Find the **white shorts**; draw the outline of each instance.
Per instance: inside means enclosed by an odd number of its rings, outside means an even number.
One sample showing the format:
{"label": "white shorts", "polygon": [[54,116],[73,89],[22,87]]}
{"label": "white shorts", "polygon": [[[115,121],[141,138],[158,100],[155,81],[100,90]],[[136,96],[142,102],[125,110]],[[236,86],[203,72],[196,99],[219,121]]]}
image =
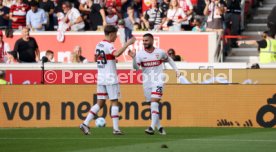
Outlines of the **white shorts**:
{"label": "white shorts", "polygon": [[119,84],[114,84],[112,85],[97,85],[97,99],[108,99],[112,100],[119,99],[120,97],[120,89]]}
{"label": "white shorts", "polygon": [[147,102],[150,102],[152,98],[154,98],[161,99],[161,98],[163,94],[164,85],[162,84],[153,84],[155,85],[148,86],[144,86],[144,94]]}

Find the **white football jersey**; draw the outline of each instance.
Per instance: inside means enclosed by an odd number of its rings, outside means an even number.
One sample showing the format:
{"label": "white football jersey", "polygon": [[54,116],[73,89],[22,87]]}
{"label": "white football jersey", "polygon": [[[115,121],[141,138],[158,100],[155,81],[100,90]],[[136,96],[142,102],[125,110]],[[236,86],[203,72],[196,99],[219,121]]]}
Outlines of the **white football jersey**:
{"label": "white football jersey", "polygon": [[115,56],[112,54],[116,51],[112,43],[111,43],[107,41],[103,40],[96,45],[96,49],[95,51],[97,58],[97,65],[98,69],[97,84],[100,85],[107,85],[118,84],[118,80],[116,64]]}
{"label": "white football jersey", "polygon": [[143,75],[143,85],[146,86],[150,87],[153,85],[159,84],[163,84],[164,82],[163,68],[163,64],[161,64],[165,61],[167,61],[168,57],[166,53],[163,50],[156,48],[155,49],[152,53],[150,53],[144,50],[138,51],[136,57],[136,61],[138,65],[142,67]]}

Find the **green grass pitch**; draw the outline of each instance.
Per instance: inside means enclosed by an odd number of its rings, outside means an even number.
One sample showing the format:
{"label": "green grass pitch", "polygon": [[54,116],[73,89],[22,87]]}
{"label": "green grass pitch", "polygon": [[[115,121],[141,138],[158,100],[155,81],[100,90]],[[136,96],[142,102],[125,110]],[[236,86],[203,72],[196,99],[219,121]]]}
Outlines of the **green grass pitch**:
{"label": "green grass pitch", "polygon": [[[78,128],[0,128],[0,151],[3,152],[79,152],[130,152],[223,152],[276,152],[276,129],[252,128],[166,128],[167,134],[165,137],[158,134],[151,136],[144,133],[144,128],[121,128],[126,134],[122,136],[113,136],[111,128],[91,128],[92,134],[84,136]],[[168,148],[160,148],[165,144]]]}

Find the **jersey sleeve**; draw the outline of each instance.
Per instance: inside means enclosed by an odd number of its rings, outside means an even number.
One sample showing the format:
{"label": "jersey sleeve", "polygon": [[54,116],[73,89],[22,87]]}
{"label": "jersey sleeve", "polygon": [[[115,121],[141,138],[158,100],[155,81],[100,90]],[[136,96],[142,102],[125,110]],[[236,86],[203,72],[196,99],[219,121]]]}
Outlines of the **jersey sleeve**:
{"label": "jersey sleeve", "polygon": [[161,50],[161,54],[162,58],[163,61],[167,61],[168,60],[168,56],[165,51]]}
{"label": "jersey sleeve", "polygon": [[117,51],[116,50],[113,45],[110,45],[108,48],[109,53],[113,55],[115,55],[113,54]]}

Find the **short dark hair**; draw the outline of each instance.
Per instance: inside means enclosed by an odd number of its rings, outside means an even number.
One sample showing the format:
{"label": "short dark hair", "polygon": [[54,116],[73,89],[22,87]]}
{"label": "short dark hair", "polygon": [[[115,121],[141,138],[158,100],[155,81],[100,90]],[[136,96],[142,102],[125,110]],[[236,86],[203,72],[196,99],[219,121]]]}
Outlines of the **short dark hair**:
{"label": "short dark hair", "polygon": [[202,24],[202,20],[199,18],[197,18],[194,20],[200,24]]}
{"label": "short dark hair", "polygon": [[270,37],[274,38],[275,37],[275,33],[274,33],[270,31],[265,31],[262,33]]}
{"label": "short dark hair", "polygon": [[151,33],[147,33],[142,36],[144,37],[151,37],[149,38],[154,39],[153,35]]}
{"label": "short dark hair", "polygon": [[171,48],[167,51],[169,55],[170,53],[171,51],[174,55],[175,54],[175,50],[172,48]]}
{"label": "short dark hair", "polygon": [[54,54],[54,52],[50,50],[47,50],[45,56],[46,54],[46,56],[50,54]]}
{"label": "short dark hair", "polygon": [[138,26],[139,31],[141,28],[141,24],[137,22],[136,22],[132,25],[134,26]]}
{"label": "short dark hair", "polygon": [[68,1],[64,1],[66,2],[61,3],[67,7],[69,7],[71,9],[72,8],[72,4]]}
{"label": "short dark hair", "polygon": [[128,5],[127,10],[131,9],[135,9],[134,8],[133,6],[129,6]]}
{"label": "short dark hair", "polygon": [[36,1],[34,0],[30,2],[30,6],[33,7],[38,7],[39,5],[40,4]]}
{"label": "short dark hair", "polygon": [[107,37],[110,33],[115,33],[119,30],[113,25],[106,25],[104,28],[104,33]]}

